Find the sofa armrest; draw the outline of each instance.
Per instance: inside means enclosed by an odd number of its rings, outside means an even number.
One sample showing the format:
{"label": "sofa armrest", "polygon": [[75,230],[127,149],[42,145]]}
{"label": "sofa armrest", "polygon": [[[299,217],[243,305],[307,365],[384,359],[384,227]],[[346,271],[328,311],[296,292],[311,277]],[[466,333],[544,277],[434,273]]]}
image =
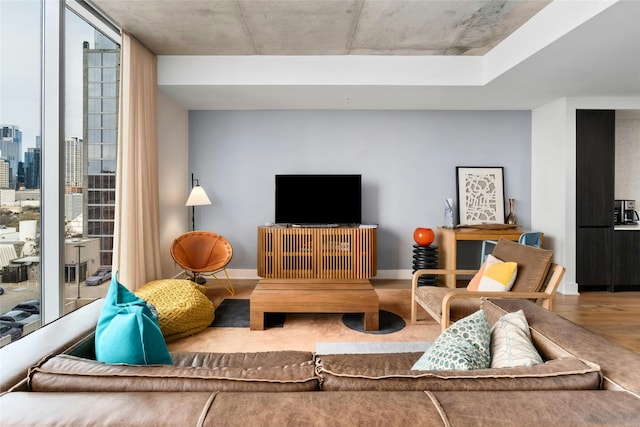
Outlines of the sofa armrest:
{"label": "sofa armrest", "polygon": [[531,300],[552,298],[553,296],[543,292],[499,292],[477,291],[471,292],[461,289],[459,290],[452,290],[445,295],[442,302],[442,316],[441,325],[443,332],[450,324],[450,310],[452,302],[457,299],[468,298],[495,298],[518,299],[531,299]]}
{"label": "sofa armrest", "polygon": [[93,335],[105,299],[98,299],[46,325],[11,344],[0,348],[0,392],[21,386],[26,380],[29,368],[35,365],[45,357],[67,351]]}
{"label": "sofa armrest", "polygon": [[630,350],[563,317],[548,311],[528,300],[489,299],[483,302],[483,306],[493,305],[507,313],[523,310],[531,330],[532,338],[535,342],[537,337],[561,347],[566,353],[584,360],[588,360],[601,366],[604,377],[603,387],[607,389],[620,390],[626,390],[640,398],[640,354]]}

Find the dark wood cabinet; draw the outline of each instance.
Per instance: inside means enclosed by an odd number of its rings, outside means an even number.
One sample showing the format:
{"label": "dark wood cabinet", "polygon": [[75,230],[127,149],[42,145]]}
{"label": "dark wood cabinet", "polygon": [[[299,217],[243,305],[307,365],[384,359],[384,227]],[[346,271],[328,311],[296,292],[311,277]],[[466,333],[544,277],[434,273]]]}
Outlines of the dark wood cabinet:
{"label": "dark wood cabinet", "polygon": [[613,261],[614,269],[614,286],[636,286],[640,285],[640,260],[638,255],[640,254],[640,231],[614,231],[614,257]]}
{"label": "dark wood cabinet", "polygon": [[577,227],[576,242],[576,280],[580,290],[611,290],[614,283],[613,276],[614,223],[613,212],[615,180],[615,110],[577,110],[576,115],[576,223]]}
{"label": "dark wood cabinet", "polygon": [[613,226],[613,213],[615,178],[615,110],[577,110],[576,115],[576,218],[578,227],[585,226]]}
{"label": "dark wood cabinet", "polygon": [[577,266],[576,279],[580,290],[609,290],[613,284],[613,246],[614,234],[613,227],[600,227],[588,228],[584,227],[577,230],[577,241],[576,262]]}

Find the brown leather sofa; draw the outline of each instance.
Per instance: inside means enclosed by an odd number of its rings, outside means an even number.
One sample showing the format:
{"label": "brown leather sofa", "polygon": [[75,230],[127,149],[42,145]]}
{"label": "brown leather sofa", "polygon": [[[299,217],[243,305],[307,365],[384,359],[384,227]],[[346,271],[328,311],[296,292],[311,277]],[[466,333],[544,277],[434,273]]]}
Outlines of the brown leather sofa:
{"label": "brown leather sofa", "polygon": [[[431,372],[409,370],[421,353],[353,355],[320,355],[293,351],[228,354],[202,353],[173,353],[174,365],[145,367],[101,364],[93,360],[93,330],[101,302],[94,303],[55,322],[0,350],[0,385],[5,392],[0,398],[0,425],[7,425],[318,425],[463,425],[640,425],[640,356],[527,301],[526,300],[483,300],[483,307],[492,323],[503,314],[522,309],[529,322],[534,343],[547,362],[539,367],[479,370],[462,372],[449,371]],[[72,321],[74,316],[94,319],[83,323]],[[32,343],[40,354],[28,351]]]}

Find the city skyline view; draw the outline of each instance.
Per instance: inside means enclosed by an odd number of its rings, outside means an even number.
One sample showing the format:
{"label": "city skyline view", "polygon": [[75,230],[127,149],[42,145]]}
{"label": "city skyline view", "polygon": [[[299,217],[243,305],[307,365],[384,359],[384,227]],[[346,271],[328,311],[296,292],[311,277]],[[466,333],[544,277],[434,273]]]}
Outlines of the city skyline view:
{"label": "city skyline view", "polygon": [[[65,81],[64,92],[64,131],[62,140],[50,139],[41,141],[41,147],[65,153],[64,181],[65,185],[65,235],[69,237],[98,238],[99,242],[98,266],[110,268],[113,242],[117,125],[119,66],[119,46],[67,7],[64,11],[64,54],[63,73]],[[6,136],[17,134],[13,130],[17,129],[22,137],[3,141],[8,155],[12,148],[9,185],[1,184],[3,189],[40,188],[39,168],[28,169],[23,165],[26,159],[39,162],[40,154],[32,152],[39,144],[41,130],[42,50],[48,48],[47,39],[42,40],[43,0],[0,0],[1,48],[0,76],[3,82],[0,88],[0,125],[9,127]],[[19,163],[15,160],[20,150]],[[2,204],[5,209],[13,208]],[[36,181],[30,178],[37,175]]]}
{"label": "city skyline view", "polygon": [[[0,0],[0,58],[4,59],[0,63],[0,125],[16,125],[22,133],[22,153],[20,161],[24,161],[24,154],[31,148],[35,148],[37,139],[40,135],[40,110],[32,107],[41,104],[40,90],[41,56],[40,32],[41,22],[40,12],[41,0]],[[82,139],[83,133],[82,67],[84,42],[88,42],[90,47],[94,47],[95,29],[75,14],[67,9],[65,13],[65,84],[66,88],[65,105],[65,139],[75,137]],[[22,43],[14,43],[17,38]],[[10,62],[4,58],[14,58]]]}

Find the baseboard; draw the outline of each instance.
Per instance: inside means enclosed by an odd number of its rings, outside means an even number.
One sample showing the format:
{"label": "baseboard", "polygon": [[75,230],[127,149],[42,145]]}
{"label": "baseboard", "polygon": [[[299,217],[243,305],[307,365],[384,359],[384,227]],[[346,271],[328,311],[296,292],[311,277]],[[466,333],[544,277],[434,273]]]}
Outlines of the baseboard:
{"label": "baseboard", "polygon": [[257,269],[227,269],[228,274],[231,279],[246,280],[258,280],[262,277],[257,276]]}
{"label": "baseboard", "polygon": [[[376,276],[372,279],[387,280],[410,280],[412,276],[412,270],[408,269],[400,269],[394,270],[388,269],[390,270],[378,270]],[[260,278],[257,274],[257,269],[226,269],[231,279],[242,280],[259,280]],[[557,292],[564,295],[579,295],[578,287],[576,283],[562,283]],[[183,273],[180,273],[174,277],[179,278],[183,277]]]}
{"label": "baseboard", "polygon": [[557,291],[559,293],[563,295],[579,295],[578,284],[576,283],[568,283],[564,282],[562,283],[561,283]]}
{"label": "baseboard", "polygon": [[411,280],[412,276],[412,270],[408,269],[399,269],[397,270],[378,270],[376,275],[373,279],[390,280]]}
{"label": "baseboard", "polygon": [[[405,270],[378,270],[376,276],[372,279],[393,280],[411,280],[412,270],[407,269]],[[250,280],[261,279],[257,274],[257,269],[226,269],[231,279],[244,280]]]}

